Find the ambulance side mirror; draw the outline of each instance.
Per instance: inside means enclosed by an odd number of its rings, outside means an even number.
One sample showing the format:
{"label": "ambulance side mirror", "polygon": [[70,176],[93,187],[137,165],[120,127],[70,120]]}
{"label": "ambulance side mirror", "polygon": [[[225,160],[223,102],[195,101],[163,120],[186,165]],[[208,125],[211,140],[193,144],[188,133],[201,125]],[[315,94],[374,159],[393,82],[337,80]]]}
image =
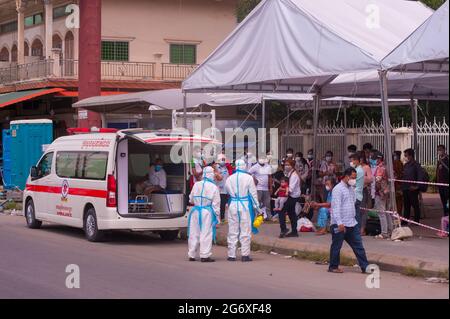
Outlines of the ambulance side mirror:
{"label": "ambulance side mirror", "polygon": [[36,166],[32,166],[30,170],[30,173],[31,179],[37,179],[39,177],[38,170]]}

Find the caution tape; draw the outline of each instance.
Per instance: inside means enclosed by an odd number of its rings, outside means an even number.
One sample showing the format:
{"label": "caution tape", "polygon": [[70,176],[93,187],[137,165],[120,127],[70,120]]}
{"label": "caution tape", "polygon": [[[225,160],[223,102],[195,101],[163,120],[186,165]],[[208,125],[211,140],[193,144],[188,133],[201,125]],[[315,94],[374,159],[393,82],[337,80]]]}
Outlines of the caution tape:
{"label": "caution tape", "polygon": [[449,187],[449,184],[441,183],[424,182],[418,181],[403,180],[395,179],[388,179],[391,181],[403,183],[414,184],[430,185],[432,186]]}
{"label": "caution tape", "polygon": [[386,211],[371,209],[361,208],[361,210],[365,211],[369,211],[379,213],[387,213],[392,215],[396,218],[409,223],[413,224],[432,230],[447,234],[448,236],[449,234],[449,232],[444,230],[439,229],[423,224],[416,222],[412,220],[407,219],[401,216],[396,212],[392,211],[390,211],[384,210]]}

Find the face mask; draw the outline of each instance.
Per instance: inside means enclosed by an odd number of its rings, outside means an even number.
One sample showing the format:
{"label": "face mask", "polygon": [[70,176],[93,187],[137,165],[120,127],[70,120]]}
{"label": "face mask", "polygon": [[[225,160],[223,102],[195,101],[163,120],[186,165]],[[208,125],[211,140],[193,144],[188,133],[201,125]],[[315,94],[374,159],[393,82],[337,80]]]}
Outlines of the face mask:
{"label": "face mask", "polygon": [[158,172],[162,169],[162,166],[160,165],[155,165],[155,171]]}
{"label": "face mask", "polygon": [[332,157],[328,156],[327,155],[326,160],[327,162],[331,162],[332,161]]}
{"label": "face mask", "polygon": [[219,163],[220,166],[225,166],[226,165],[226,161],[225,160],[221,160]]}
{"label": "face mask", "polygon": [[287,156],[288,158],[292,158],[293,156],[293,154],[292,153],[288,153]]}
{"label": "face mask", "polygon": [[404,159],[405,164],[409,162],[409,159],[407,158]]}
{"label": "face mask", "polygon": [[372,167],[376,167],[377,165],[377,161],[372,159],[370,159],[370,164]]}
{"label": "face mask", "polygon": [[327,185],[326,188],[327,191],[331,191],[331,187]]}
{"label": "face mask", "polygon": [[286,173],[290,173],[292,169],[293,168],[289,166],[285,166],[284,170]]}
{"label": "face mask", "polygon": [[351,161],[350,165],[352,168],[356,168],[358,166],[352,162]]}
{"label": "face mask", "polygon": [[300,157],[296,157],[295,160],[296,162],[300,162],[301,160],[301,158]]}
{"label": "face mask", "polygon": [[348,182],[348,184],[349,186],[354,187],[356,184],[356,179],[350,179]]}
{"label": "face mask", "polygon": [[311,154],[308,154],[307,158],[310,160],[311,160],[315,157]]}
{"label": "face mask", "polygon": [[272,158],[272,155],[267,155],[267,159],[269,162]]}
{"label": "face mask", "polygon": [[348,155],[349,157],[355,154],[354,152],[348,152]]}

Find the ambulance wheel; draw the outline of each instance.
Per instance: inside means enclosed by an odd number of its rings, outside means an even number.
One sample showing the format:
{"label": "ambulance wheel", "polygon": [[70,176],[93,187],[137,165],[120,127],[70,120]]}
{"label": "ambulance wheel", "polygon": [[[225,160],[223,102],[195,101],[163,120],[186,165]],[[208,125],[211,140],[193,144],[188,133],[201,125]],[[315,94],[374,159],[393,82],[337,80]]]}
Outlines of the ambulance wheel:
{"label": "ambulance wheel", "polygon": [[42,223],[42,221],[36,219],[35,217],[35,213],[34,204],[32,199],[29,199],[26,204],[25,209],[25,216],[27,224],[27,226],[31,229],[38,229],[41,227]]}
{"label": "ambulance wheel", "polygon": [[87,240],[91,242],[97,242],[102,241],[102,240],[104,236],[104,232],[99,230],[98,227],[96,215],[94,207],[90,207],[86,212],[84,220],[84,229],[85,235]]}
{"label": "ambulance wheel", "polygon": [[162,240],[167,241],[173,241],[177,239],[178,237],[179,231],[177,230],[173,231],[161,231],[159,234]]}

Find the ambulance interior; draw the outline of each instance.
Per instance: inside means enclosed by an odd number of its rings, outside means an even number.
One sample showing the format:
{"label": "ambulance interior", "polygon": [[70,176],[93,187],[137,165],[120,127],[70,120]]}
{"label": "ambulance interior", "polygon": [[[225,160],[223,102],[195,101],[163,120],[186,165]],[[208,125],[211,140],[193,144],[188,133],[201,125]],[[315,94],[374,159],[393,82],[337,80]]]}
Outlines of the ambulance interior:
{"label": "ambulance interior", "polygon": [[[184,215],[185,211],[186,178],[188,166],[183,163],[172,163],[170,156],[172,145],[152,145],[144,143],[134,139],[125,139],[119,143],[117,157],[117,176],[118,198],[118,206],[119,214],[127,217],[160,218],[174,218]],[[162,168],[165,172],[167,177],[167,185],[165,189],[154,191],[153,192],[149,177],[150,168],[159,158],[162,162]]]}

